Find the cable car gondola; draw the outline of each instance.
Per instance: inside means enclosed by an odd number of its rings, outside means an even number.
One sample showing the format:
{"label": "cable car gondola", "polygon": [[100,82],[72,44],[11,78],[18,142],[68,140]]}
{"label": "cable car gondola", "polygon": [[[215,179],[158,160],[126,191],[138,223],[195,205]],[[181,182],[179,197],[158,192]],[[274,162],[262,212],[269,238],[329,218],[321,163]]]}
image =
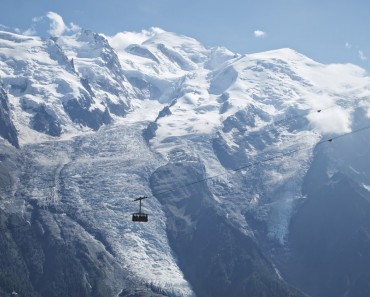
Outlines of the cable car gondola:
{"label": "cable car gondola", "polygon": [[139,206],[139,212],[137,213],[133,213],[132,216],[132,221],[135,222],[148,222],[148,214],[142,212],[141,209],[142,203],[141,201],[144,199],[149,198],[144,196],[145,197],[141,197],[134,199],[134,201],[138,201],[140,202]]}

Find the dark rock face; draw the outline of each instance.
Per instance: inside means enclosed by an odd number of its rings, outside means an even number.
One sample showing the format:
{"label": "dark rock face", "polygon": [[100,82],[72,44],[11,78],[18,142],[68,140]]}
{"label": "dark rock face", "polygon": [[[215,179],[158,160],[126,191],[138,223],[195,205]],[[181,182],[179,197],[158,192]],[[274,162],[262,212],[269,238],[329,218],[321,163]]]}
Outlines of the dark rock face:
{"label": "dark rock face", "polygon": [[157,47],[162,53],[164,55],[172,62],[178,66],[182,69],[186,71],[187,70],[191,70],[192,68],[186,60],[177,52],[169,48],[163,44],[158,44]]}
{"label": "dark rock face", "polygon": [[66,70],[72,73],[76,73],[75,71],[73,62],[69,60],[65,53],[63,51],[59,46],[57,43],[57,37],[53,37],[49,39],[47,43],[48,47],[48,52],[51,59],[55,60],[58,64],[63,66]]}
{"label": "dark rock face", "polygon": [[345,176],[337,174],[328,183],[315,192],[309,194],[305,202],[299,206],[296,214],[292,219],[289,238],[289,254],[283,266],[283,272],[289,281],[314,297],[322,297],[349,296],[354,297],[367,296],[370,291],[370,193],[361,188]]}
{"label": "dark rock face", "polygon": [[217,133],[216,137],[212,139],[212,147],[215,154],[222,165],[226,168],[232,168],[230,169],[236,168],[240,164],[240,160],[244,160],[242,155],[241,155],[237,152],[230,150],[230,149],[227,142],[223,137],[221,133]]}
{"label": "dark rock face", "polygon": [[[212,140],[212,146],[215,154],[220,162],[225,168],[234,169],[240,167],[241,164],[245,164],[248,160],[253,161],[245,152],[252,149],[259,150],[263,150],[265,146],[273,143],[273,134],[277,132],[273,129],[263,132],[248,132],[256,125],[255,121],[257,116],[267,123],[271,120],[266,112],[251,105],[247,111],[241,110],[226,118],[223,122],[222,133],[220,130]],[[218,102],[222,102],[227,105],[228,103],[228,94],[223,94],[218,98]],[[238,146],[231,147],[228,140],[229,136],[225,135],[227,134],[232,135],[233,140]]]}
{"label": "dark rock face", "polygon": [[304,296],[298,292],[292,289],[277,277],[272,266],[266,259],[260,251],[254,241],[224,222],[222,218],[218,216],[210,210],[201,212],[202,219],[197,225],[196,230],[192,233],[192,237],[187,240],[181,245],[177,243],[178,239],[172,242],[183,266],[184,272],[193,286],[198,296],[282,296]]}
{"label": "dark rock face", "polygon": [[95,95],[91,87],[87,78],[80,78],[80,81],[83,86],[88,92],[91,97],[95,97]]}
{"label": "dark rock face", "polygon": [[153,291],[149,288],[125,288],[119,296],[120,297],[163,297],[168,296],[168,295]]}
{"label": "dark rock face", "polygon": [[31,126],[34,130],[53,136],[60,136],[62,131],[61,125],[60,125],[59,121],[47,112],[45,106],[41,105],[37,110],[31,122]]}
{"label": "dark rock face", "polygon": [[159,113],[157,117],[154,122],[150,122],[147,127],[143,131],[143,136],[147,143],[149,143],[150,140],[155,137],[158,126],[157,122],[159,118],[165,117],[172,114],[169,106],[165,106]]}
{"label": "dark rock face", "polygon": [[277,275],[272,265],[258,248],[254,240],[232,226],[214,210],[209,202],[211,195],[205,183],[197,183],[190,187],[180,186],[194,180],[201,180],[204,173],[202,166],[187,166],[182,162],[175,164],[169,164],[158,169],[151,177],[151,187],[154,194],[163,205],[167,216],[167,230],[171,244],[179,259],[179,264],[187,279],[191,284],[198,297],[209,296],[267,296],[271,297],[304,296],[303,294],[285,284]]}
{"label": "dark rock face", "polygon": [[17,292],[19,296],[45,297],[60,296],[72,297],[105,296],[113,296],[112,290],[104,283],[105,273],[96,266],[84,243],[80,242],[68,243],[55,237],[49,228],[41,218],[40,213],[35,212],[31,224],[27,224],[24,220],[15,215],[7,215],[1,211],[0,216],[1,221],[0,246],[1,255],[0,260],[0,291],[2,296],[8,296],[13,291]]}
{"label": "dark rock face", "polygon": [[[40,297],[108,297],[117,296],[108,280],[112,263],[108,258],[105,249],[96,254],[92,253],[87,243],[76,237],[69,238],[68,231],[61,226],[61,238],[55,235],[55,227],[50,226],[46,219],[49,215],[47,211],[35,209],[32,220],[29,224],[17,215],[9,215],[0,210],[0,296],[10,296],[14,290],[19,296]],[[121,276],[122,297],[145,296],[161,297],[166,295],[156,291],[155,289],[131,281],[129,276],[122,271]]]}
{"label": "dark rock face", "polygon": [[158,99],[161,95],[162,93],[159,88],[152,84],[153,83],[148,82],[143,79],[136,77],[129,77],[131,76],[127,77],[127,78],[131,85],[137,89],[137,92],[142,94],[143,98]]}
{"label": "dark rock face", "polygon": [[148,126],[143,131],[143,137],[146,141],[148,144],[150,140],[154,138],[156,134],[155,135],[157,128],[158,130],[158,124],[155,122],[150,122]]}
{"label": "dark rock face", "polygon": [[129,108],[125,103],[121,101],[121,102],[117,104],[108,99],[107,98],[106,103],[110,112],[115,115],[120,116],[125,116],[127,113],[127,111]]}
{"label": "dark rock face", "polygon": [[168,116],[172,114],[172,113],[169,107],[167,106],[165,107],[160,111],[156,120],[158,120],[160,118]]}
{"label": "dark rock face", "polygon": [[141,46],[136,44],[131,44],[133,45],[128,46],[125,50],[130,53],[134,55],[135,55],[150,59],[157,63],[159,63],[159,61],[153,53],[144,47]]}
{"label": "dark rock face", "polygon": [[307,197],[297,205],[295,213],[291,220],[289,234],[286,247],[277,258],[277,264],[284,277],[292,284],[314,297],[357,297],[370,295],[370,193],[367,188],[369,177],[369,140],[368,135],[364,134],[334,142],[327,146],[316,147],[313,161],[304,181],[302,190]]}
{"label": "dark rock face", "polygon": [[104,124],[109,124],[113,121],[107,109],[103,112],[101,110],[97,109],[90,111],[89,108],[91,106],[89,100],[85,99],[79,101],[75,99],[70,100],[64,104],[64,108],[67,113],[71,119],[73,121],[82,125],[87,126],[91,128],[96,131]]}
{"label": "dark rock face", "polygon": [[15,127],[11,119],[10,112],[8,104],[8,97],[5,91],[0,87],[0,136],[9,141],[9,143],[10,143],[17,148],[19,148],[19,144],[17,132]]}

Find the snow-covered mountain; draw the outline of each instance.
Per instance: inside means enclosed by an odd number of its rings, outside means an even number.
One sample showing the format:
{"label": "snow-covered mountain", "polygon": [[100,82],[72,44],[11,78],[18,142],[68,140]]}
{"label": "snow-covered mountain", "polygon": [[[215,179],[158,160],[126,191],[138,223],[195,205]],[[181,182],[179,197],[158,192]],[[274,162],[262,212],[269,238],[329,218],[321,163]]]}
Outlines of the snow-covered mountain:
{"label": "snow-covered mountain", "polygon": [[[12,291],[29,296],[299,296],[316,296],[361,296],[370,290],[365,264],[370,264],[370,256],[363,251],[370,247],[368,216],[370,209],[369,130],[359,131],[370,126],[370,77],[359,67],[352,65],[322,65],[289,48],[250,55],[235,54],[224,48],[207,48],[194,39],[154,28],[137,33],[122,32],[110,38],[84,29],[72,35],[46,39],[0,31],[0,196],[1,252],[9,256],[0,275],[0,292],[6,294]],[[142,195],[150,196],[144,202],[144,208],[149,214],[149,224],[134,224],[129,217],[138,207],[131,201]],[[333,249],[353,236],[359,244],[345,247],[346,256],[362,263],[359,269],[349,267]],[[324,269],[312,258],[328,254],[333,255],[325,268],[328,275],[341,265],[332,277],[315,278],[316,269]],[[358,217],[352,224],[338,224],[338,216],[345,219]],[[10,277],[4,272],[10,269],[14,272]],[[338,289],[336,282],[347,283]],[[362,252],[361,260],[354,257]]]}

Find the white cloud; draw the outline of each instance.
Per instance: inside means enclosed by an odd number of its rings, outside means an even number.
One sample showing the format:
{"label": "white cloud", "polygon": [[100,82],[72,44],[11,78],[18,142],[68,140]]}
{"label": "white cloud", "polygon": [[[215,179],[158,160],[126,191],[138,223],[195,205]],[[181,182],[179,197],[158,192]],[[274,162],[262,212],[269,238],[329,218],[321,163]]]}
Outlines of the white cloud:
{"label": "white cloud", "polygon": [[259,30],[255,30],[254,32],[254,36],[257,38],[261,38],[266,36],[266,32]]}
{"label": "white cloud", "polygon": [[8,27],[2,24],[0,24],[0,30],[7,30],[8,28]]}
{"label": "white cloud", "polygon": [[16,28],[13,29],[15,33],[29,36],[33,36],[37,33],[34,27],[35,26],[31,26],[31,27],[25,30],[21,30],[21,29],[16,27]]}
{"label": "white cloud", "polygon": [[[81,28],[76,24],[72,22],[67,25],[59,14],[49,11],[46,15],[47,18],[51,21],[50,23],[50,27],[48,31],[52,36],[59,36],[66,32],[76,32],[80,30]],[[36,18],[37,21],[41,20],[39,19],[41,18]]]}
{"label": "white cloud", "polygon": [[76,32],[82,29],[81,28],[81,27],[77,25],[72,22],[71,22],[69,26],[68,31],[72,32]]}
{"label": "white cloud", "polygon": [[49,30],[47,31],[53,36],[61,36],[68,28],[65,24],[62,17],[58,14],[50,11],[46,15],[47,18],[51,21]]}
{"label": "white cloud", "polygon": [[33,17],[32,20],[33,23],[39,22],[43,20],[44,17]]}
{"label": "white cloud", "polygon": [[[66,24],[61,16],[55,12],[49,11],[46,15],[32,18],[32,23],[30,27],[26,29],[13,28],[14,32],[25,35],[38,35],[45,36],[47,32],[52,36],[57,37],[62,35],[66,33],[74,33],[82,29],[79,26],[72,22],[68,24]],[[4,29],[9,30],[10,28],[0,24],[0,30]]]}
{"label": "white cloud", "polygon": [[359,50],[358,51],[359,56],[362,61],[367,61],[368,58],[367,57],[361,49]]}
{"label": "white cloud", "polygon": [[148,30],[143,30],[140,32],[120,32],[113,36],[106,36],[106,37],[111,45],[117,50],[122,50],[126,48],[128,46],[132,44],[140,44],[152,37],[163,32],[165,32],[161,29],[156,27],[153,27]]}
{"label": "white cloud", "polygon": [[347,133],[351,131],[351,110],[342,109],[342,108],[338,106],[331,109],[326,110],[325,113],[314,113],[309,115],[308,118],[313,126],[315,130],[316,130],[324,134],[338,134]]}
{"label": "white cloud", "polygon": [[347,43],[346,41],[345,46],[347,49],[351,49],[352,47],[352,46],[348,41]]}
{"label": "white cloud", "polygon": [[36,35],[37,32],[36,32],[35,28],[31,27],[32,28],[28,28],[27,30],[20,32],[20,33],[24,35],[31,36]]}
{"label": "white cloud", "polygon": [[32,18],[32,25],[27,29],[23,31],[19,30],[19,33],[26,35],[33,35],[42,34],[42,32],[48,32],[51,36],[56,37],[63,35],[65,33],[71,32],[73,33],[78,31],[82,28],[72,22],[68,24],[66,24],[61,16],[54,12],[50,11],[44,16],[36,17]]}

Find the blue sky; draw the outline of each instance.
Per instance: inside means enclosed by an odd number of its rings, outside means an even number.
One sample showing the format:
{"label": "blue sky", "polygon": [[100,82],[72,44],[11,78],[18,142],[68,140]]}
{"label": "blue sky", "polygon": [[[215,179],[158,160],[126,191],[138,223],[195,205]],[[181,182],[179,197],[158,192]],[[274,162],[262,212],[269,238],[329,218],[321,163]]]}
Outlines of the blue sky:
{"label": "blue sky", "polygon": [[[48,26],[46,18],[40,19],[51,11],[60,15],[68,26],[72,22],[78,26],[108,35],[113,35],[121,31],[140,31],[153,26],[195,38],[207,46],[224,46],[235,52],[245,54],[286,47],[294,49],[317,61],[324,63],[354,63],[366,69],[370,74],[370,1],[366,0],[232,0],[225,1],[207,0],[64,0],[1,0],[0,23],[12,29],[17,28],[24,31],[32,27],[44,36],[46,31],[42,26]],[[39,18],[35,23],[35,17]]]}

